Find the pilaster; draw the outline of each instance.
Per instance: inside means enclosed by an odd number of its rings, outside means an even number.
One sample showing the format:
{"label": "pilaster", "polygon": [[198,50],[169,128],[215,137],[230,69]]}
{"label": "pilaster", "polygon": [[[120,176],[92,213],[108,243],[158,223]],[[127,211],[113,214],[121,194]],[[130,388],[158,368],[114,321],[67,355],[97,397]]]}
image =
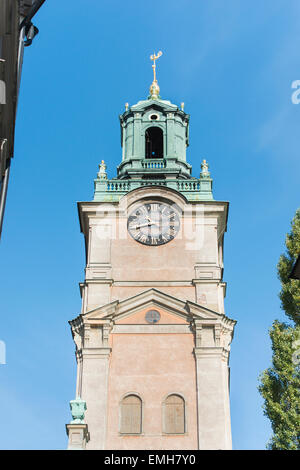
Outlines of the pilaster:
{"label": "pilaster", "polygon": [[200,450],[228,450],[232,449],[229,407],[228,378],[228,369],[227,365],[228,357],[228,353],[223,347],[195,347],[194,352],[196,364],[197,397],[198,419],[198,445]]}
{"label": "pilaster", "polygon": [[[86,414],[86,420],[89,424],[89,430],[92,437],[92,448],[104,449],[106,434],[107,408],[108,380],[109,358],[112,349],[105,347],[101,348],[84,348],[82,352],[83,359],[82,366],[82,389],[81,394],[87,402],[88,408]],[[89,409],[89,403],[93,404],[92,409]],[[89,448],[89,443],[86,447]]]}
{"label": "pilaster", "polygon": [[66,426],[66,430],[68,437],[69,441],[68,442],[68,450],[84,450],[86,449],[86,445],[89,439],[89,435],[88,428],[87,424],[67,424]]}
{"label": "pilaster", "polygon": [[134,132],[133,151],[133,155],[137,158],[143,158],[144,152],[145,152],[144,145],[144,139],[142,139],[141,125],[142,123],[142,115],[139,113],[135,113],[134,118]]}

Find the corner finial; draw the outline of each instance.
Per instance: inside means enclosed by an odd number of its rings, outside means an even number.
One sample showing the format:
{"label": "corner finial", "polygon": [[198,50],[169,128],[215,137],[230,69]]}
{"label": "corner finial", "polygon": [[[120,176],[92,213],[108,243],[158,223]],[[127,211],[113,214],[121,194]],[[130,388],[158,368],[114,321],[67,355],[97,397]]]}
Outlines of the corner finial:
{"label": "corner finial", "polygon": [[98,178],[104,180],[102,179],[107,179],[107,175],[106,170],[107,167],[103,159],[101,162],[101,164],[99,164],[99,167]]}
{"label": "corner finial", "polygon": [[156,60],[162,55],[162,51],[160,51],[156,54],[154,53],[150,56],[150,60],[154,61],[153,62],[152,66],[153,70],[153,77],[154,75],[153,81],[150,87],[150,98],[153,99],[158,99],[159,97],[160,88],[159,88],[156,77]]}
{"label": "corner finial", "polygon": [[71,400],[70,403],[70,407],[72,416],[73,420],[72,418],[71,424],[84,424],[84,417],[86,409],[87,409],[86,402],[82,400],[78,395],[75,400]]}
{"label": "corner finial", "polygon": [[210,173],[208,169],[209,167],[209,166],[206,160],[204,158],[201,164],[201,169],[200,178],[208,178],[210,177]]}

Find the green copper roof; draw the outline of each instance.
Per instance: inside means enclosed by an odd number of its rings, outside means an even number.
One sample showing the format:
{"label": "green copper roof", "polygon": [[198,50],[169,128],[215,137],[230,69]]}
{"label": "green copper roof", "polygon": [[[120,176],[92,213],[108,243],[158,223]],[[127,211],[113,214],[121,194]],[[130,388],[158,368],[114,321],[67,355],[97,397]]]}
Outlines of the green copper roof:
{"label": "green copper roof", "polygon": [[[180,108],[167,100],[162,100],[159,96],[155,98],[151,97],[146,100],[142,100],[130,107],[126,104],[125,112],[120,116],[122,155],[122,160],[117,169],[117,177],[107,180],[106,167],[104,161],[99,165],[100,169],[95,184],[94,201],[107,201],[116,202],[126,193],[142,186],[158,186],[171,188],[181,193],[190,201],[196,201],[213,200],[212,189],[212,180],[208,171],[208,166],[205,159],[202,164],[202,172],[199,179],[191,176],[192,166],[186,162],[186,149],[189,144],[189,115],[185,113],[183,102]],[[148,148],[160,150],[150,152]]]}

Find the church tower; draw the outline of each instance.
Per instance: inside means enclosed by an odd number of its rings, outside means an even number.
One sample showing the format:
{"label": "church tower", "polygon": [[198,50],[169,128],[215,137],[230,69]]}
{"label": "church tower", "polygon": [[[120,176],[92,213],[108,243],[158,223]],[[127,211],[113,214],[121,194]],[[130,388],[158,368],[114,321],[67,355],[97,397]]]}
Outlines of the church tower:
{"label": "church tower", "polygon": [[223,241],[227,223],[228,203],[213,200],[212,183],[207,162],[203,160],[199,179],[191,175],[192,167],[186,162],[186,150],[189,144],[189,115],[185,113],[183,102],[180,107],[161,98],[156,76],[156,60],[161,56],[152,54],[154,78],[148,98],[132,106],[126,104],[124,113],[120,115],[122,159],[117,169],[117,177],[108,180],[104,160],[99,166],[93,201],[78,203],[81,230],[85,236],[86,256],[85,280],[80,285],[82,301],[81,313],[70,322],[76,349],[77,371],[76,399],[70,402],[73,420],[67,426],[69,449],[231,449],[231,437],[229,391],[229,353],[235,322],[225,315],[224,304],[226,285],[223,281]]}

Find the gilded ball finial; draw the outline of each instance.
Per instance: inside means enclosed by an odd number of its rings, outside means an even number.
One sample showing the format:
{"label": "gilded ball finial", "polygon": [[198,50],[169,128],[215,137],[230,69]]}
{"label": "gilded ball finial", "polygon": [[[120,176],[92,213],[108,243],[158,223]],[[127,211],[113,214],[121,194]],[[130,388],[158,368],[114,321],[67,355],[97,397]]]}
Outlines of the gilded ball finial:
{"label": "gilded ball finial", "polygon": [[159,97],[160,88],[159,87],[157,81],[153,81],[153,82],[150,87],[150,97],[153,99],[158,99]]}

